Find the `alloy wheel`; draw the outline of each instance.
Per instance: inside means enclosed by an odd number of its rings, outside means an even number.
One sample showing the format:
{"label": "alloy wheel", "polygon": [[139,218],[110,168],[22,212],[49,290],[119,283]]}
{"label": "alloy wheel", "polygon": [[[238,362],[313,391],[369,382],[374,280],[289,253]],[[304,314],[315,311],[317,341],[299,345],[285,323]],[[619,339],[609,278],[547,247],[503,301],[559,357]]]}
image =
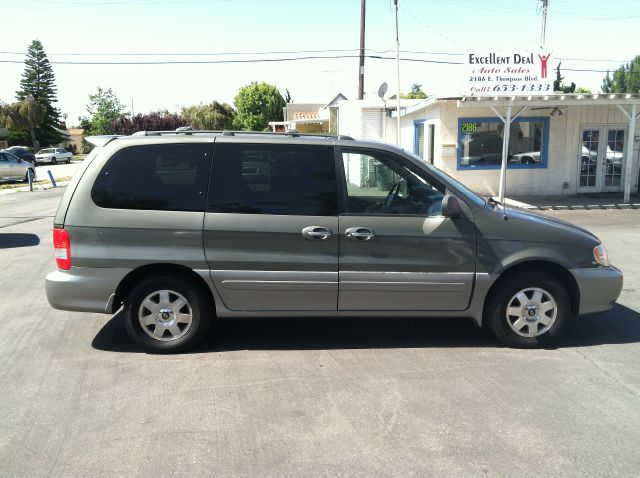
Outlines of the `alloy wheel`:
{"label": "alloy wheel", "polygon": [[193,317],[193,311],[191,306],[187,299],[182,295],[172,290],[158,290],[148,295],[141,303],[138,313],[138,320],[143,331],[152,338],[161,341],[170,341],[178,339],[186,334],[192,325]]}
{"label": "alloy wheel", "polygon": [[509,326],[516,334],[525,337],[536,337],[541,335],[548,331],[553,325],[556,319],[558,313],[558,309],[555,299],[550,293],[543,289],[535,287],[531,287],[522,290],[518,292],[508,301],[506,311],[506,319]]}

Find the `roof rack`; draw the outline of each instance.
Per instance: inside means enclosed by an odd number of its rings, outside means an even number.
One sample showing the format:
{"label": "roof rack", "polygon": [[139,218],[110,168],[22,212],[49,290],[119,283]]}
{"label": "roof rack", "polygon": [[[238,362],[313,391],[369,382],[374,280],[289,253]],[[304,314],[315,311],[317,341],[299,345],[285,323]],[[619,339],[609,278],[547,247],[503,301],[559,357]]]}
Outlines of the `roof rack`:
{"label": "roof rack", "polygon": [[189,127],[182,127],[175,130],[159,131],[140,131],[132,134],[135,136],[151,136],[174,135],[181,135],[218,134],[222,136],[247,136],[251,135],[276,137],[280,136],[291,137],[306,137],[345,140],[355,140],[352,137],[344,135],[334,135],[318,133],[302,133],[294,131],[290,132],[275,132],[253,131],[221,130],[196,130]]}

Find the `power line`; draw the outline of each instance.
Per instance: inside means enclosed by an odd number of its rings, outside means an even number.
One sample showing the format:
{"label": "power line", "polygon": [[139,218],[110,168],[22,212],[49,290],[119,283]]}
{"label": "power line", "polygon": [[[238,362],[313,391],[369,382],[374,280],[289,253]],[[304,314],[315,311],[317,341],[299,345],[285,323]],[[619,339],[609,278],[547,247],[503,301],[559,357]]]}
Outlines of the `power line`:
{"label": "power line", "polygon": [[[146,56],[155,57],[212,56],[224,56],[269,55],[288,54],[292,55],[303,54],[328,53],[343,53],[358,52],[360,49],[321,49],[319,50],[264,51],[242,52],[165,52],[161,53],[153,52],[139,52],[135,53],[129,52],[56,52],[47,54],[48,57],[61,56],[94,56],[98,57],[111,56],[134,57],[138,56],[142,57]],[[465,56],[469,53],[463,52],[411,50],[400,50],[400,53],[420,55],[449,56]],[[622,64],[629,60],[603,59],[559,57],[557,59],[562,61],[599,62],[604,62]],[[386,50],[364,49],[371,54],[384,55],[384,54],[395,53],[395,50]],[[21,56],[26,55],[26,52],[9,51],[0,51],[0,54],[7,55],[16,55]],[[50,63],[60,63],[62,62],[54,60]],[[328,58],[333,58],[333,56],[322,56]]]}
{"label": "power line", "polygon": [[[275,58],[245,59],[211,60],[172,60],[150,61],[50,61],[51,64],[66,65],[153,65],[186,64],[222,64],[253,63],[282,62],[308,60],[333,59],[359,58],[359,55],[335,55],[319,56],[316,55],[312,56],[303,56],[297,57]],[[462,62],[454,61],[422,59],[416,58],[400,58],[404,61],[409,61],[429,63],[460,65],[465,64]],[[366,58],[386,60],[395,59],[394,57],[387,57],[379,55],[365,55]],[[25,62],[17,60],[0,60],[0,63],[8,63],[21,64]]]}
{"label": "power line", "polygon": [[[181,60],[147,61],[132,61],[128,62],[116,61],[105,62],[99,61],[51,61],[50,64],[67,65],[109,65],[113,66],[122,65],[137,66],[152,65],[176,65],[191,64],[195,65],[202,64],[236,64],[269,63],[286,62],[315,60],[359,58],[359,55],[355,54],[351,55],[309,56],[278,58],[247,59],[229,60]],[[464,62],[458,61],[436,60],[432,59],[401,57],[399,61],[448,65],[464,65]],[[612,69],[594,69],[562,68],[562,71],[603,73],[610,72]],[[374,60],[395,60],[395,57],[378,55],[365,55],[365,57]],[[23,62],[16,60],[0,60],[0,63],[23,64]]]}

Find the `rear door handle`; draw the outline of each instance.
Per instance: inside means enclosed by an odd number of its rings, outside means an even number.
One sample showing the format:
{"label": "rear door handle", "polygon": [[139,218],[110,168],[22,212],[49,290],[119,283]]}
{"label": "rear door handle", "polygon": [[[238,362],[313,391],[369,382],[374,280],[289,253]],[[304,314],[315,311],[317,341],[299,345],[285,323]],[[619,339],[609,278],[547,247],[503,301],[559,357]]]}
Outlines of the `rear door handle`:
{"label": "rear door handle", "polygon": [[311,240],[327,240],[332,236],[332,232],[328,228],[320,226],[309,226],[302,229],[302,235],[304,239]]}
{"label": "rear door handle", "polygon": [[354,227],[346,229],[345,234],[348,239],[353,240],[364,241],[368,241],[372,239],[375,235],[375,234],[371,229],[364,227]]}

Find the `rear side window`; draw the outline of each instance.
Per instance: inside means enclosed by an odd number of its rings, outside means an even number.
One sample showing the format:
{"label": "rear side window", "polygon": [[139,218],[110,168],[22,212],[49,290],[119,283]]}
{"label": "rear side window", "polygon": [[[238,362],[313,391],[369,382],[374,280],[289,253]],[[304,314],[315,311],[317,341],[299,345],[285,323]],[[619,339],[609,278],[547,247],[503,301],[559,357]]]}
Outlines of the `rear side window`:
{"label": "rear side window", "polygon": [[96,180],[92,190],[93,200],[99,207],[123,209],[184,211],[204,211],[205,200],[212,148],[212,144],[166,144],[138,146],[123,149],[114,154],[107,163]]}
{"label": "rear side window", "polygon": [[329,146],[246,144],[228,143],[217,143],[215,148],[207,211],[215,212],[258,214],[324,216],[337,215],[337,188],[333,148]]}

